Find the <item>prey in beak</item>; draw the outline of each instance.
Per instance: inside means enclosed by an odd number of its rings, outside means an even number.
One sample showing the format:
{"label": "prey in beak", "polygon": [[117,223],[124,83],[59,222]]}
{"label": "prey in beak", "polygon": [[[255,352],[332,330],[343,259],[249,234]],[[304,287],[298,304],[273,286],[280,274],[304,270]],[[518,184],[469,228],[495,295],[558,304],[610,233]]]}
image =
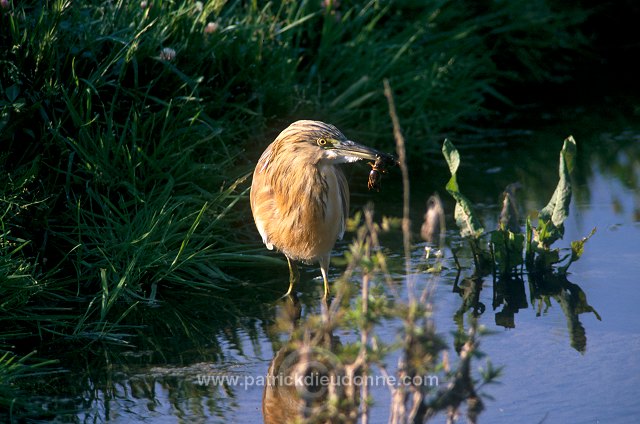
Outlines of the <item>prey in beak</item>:
{"label": "prey in beak", "polygon": [[325,141],[326,145],[320,147],[325,147],[326,155],[341,163],[352,162],[360,160],[378,161],[380,163],[384,163],[388,165],[397,164],[397,160],[391,155],[379,151],[373,148],[359,144],[350,140],[340,140],[333,139]]}
{"label": "prey in beak", "polygon": [[388,168],[398,164],[397,159],[391,155],[379,151],[373,148],[356,143],[350,140],[341,140],[333,139],[324,139],[318,140],[318,145],[325,149],[325,153],[326,157],[337,163],[341,163],[354,162],[360,160],[368,160],[372,169],[369,174],[368,183],[368,189],[373,190],[380,191],[381,175],[387,172]]}

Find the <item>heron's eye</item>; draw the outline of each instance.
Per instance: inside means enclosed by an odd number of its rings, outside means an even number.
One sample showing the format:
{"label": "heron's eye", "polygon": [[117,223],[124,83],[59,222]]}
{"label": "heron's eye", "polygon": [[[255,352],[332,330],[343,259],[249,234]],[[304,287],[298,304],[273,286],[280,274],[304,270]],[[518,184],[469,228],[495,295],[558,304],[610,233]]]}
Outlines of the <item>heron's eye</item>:
{"label": "heron's eye", "polygon": [[320,138],[317,140],[317,144],[320,146],[325,146],[327,143],[326,139],[322,138]]}

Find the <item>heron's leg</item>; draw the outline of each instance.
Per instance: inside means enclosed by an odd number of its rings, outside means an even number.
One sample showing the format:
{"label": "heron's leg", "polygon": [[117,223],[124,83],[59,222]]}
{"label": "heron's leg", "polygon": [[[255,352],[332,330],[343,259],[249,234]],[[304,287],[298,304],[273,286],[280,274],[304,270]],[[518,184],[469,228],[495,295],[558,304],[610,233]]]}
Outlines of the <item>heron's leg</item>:
{"label": "heron's leg", "polygon": [[327,299],[329,294],[329,288],[328,277],[327,277],[330,259],[330,258],[329,254],[325,256],[320,258],[319,261],[324,284],[324,299]]}
{"label": "heron's leg", "polygon": [[282,297],[290,296],[293,290],[293,288],[297,283],[299,280],[299,272],[296,264],[288,257],[287,258],[290,274],[289,287],[287,293]]}

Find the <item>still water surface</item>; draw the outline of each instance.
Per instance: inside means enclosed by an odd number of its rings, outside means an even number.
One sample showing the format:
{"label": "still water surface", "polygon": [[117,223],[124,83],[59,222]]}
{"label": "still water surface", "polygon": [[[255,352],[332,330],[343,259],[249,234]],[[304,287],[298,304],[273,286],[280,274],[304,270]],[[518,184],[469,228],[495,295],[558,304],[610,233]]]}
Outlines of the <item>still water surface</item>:
{"label": "still water surface", "polygon": [[[487,229],[495,228],[501,192],[507,184],[518,181],[524,186],[517,197],[524,214],[545,206],[557,183],[558,156],[564,138],[573,133],[579,148],[570,215],[565,224],[565,238],[556,245],[565,247],[597,228],[596,234],[587,243],[583,257],[570,268],[568,280],[580,289],[602,320],[592,312],[584,312],[570,319],[554,297],[547,306],[531,299],[528,285],[515,312],[509,313],[504,304],[493,307],[494,284],[490,276],[484,278],[479,300],[485,307],[479,322],[494,334],[481,337],[481,348],[494,365],[505,367],[499,383],[484,387],[486,409],[479,420],[488,423],[538,422],[555,423],[639,422],[640,410],[637,387],[640,382],[640,152],[640,127],[619,121],[612,123],[589,114],[561,123],[553,123],[499,135],[488,133],[475,142],[481,147],[461,149],[462,163],[458,178],[461,190],[476,206]],[[255,271],[238,290],[240,301],[224,302],[203,294],[189,294],[146,312],[140,323],[150,325],[142,330],[136,351],[105,352],[102,358],[88,358],[60,382],[64,395],[42,399],[56,409],[67,408],[58,418],[83,422],[262,422],[263,385],[259,383],[286,337],[272,329],[281,305],[276,299],[287,288],[287,267]],[[418,270],[424,267],[424,243],[415,243],[412,261],[418,284],[434,283],[435,324],[451,346],[457,325],[454,316],[462,304],[462,297],[453,291],[456,276],[449,248],[445,249],[445,271],[437,278]],[[412,218],[417,236],[426,198],[437,189],[444,201],[449,225],[448,239],[456,240],[451,218],[453,205],[443,188],[449,176],[441,157],[435,154],[412,181]],[[401,215],[400,177],[386,175],[381,194],[366,193],[366,166],[351,172],[354,208],[372,199],[378,214]],[[317,310],[322,288],[315,266],[304,271],[300,286],[303,314]],[[386,386],[371,387],[374,400],[371,423],[387,423],[389,396]],[[375,329],[379,337],[390,342],[396,339],[401,323],[391,321]],[[222,386],[198,384],[206,376],[240,377]],[[400,240],[392,235],[382,240],[389,252],[402,252]],[[352,341],[356,335],[346,332],[337,336]],[[332,277],[336,278],[342,269],[333,266]],[[336,247],[336,255],[346,248],[346,242]],[[477,368],[485,365],[486,358],[473,363]],[[394,356],[387,361],[390,370],[394,370]],[[434,422],[445,421],[440,415]]]}

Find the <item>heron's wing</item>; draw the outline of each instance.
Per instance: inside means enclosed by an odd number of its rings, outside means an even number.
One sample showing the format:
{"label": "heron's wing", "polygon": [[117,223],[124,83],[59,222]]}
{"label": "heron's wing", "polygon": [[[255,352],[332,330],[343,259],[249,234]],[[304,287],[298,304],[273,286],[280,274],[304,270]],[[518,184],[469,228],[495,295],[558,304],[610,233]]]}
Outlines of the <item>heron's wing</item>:
{"label": "heron's wing", "polygon": [[273,250],[274,246],[268,237],[265,227],[265,223],[261,217],[266,216],[273,208],[273,190],[265,173],[267,165],[269,164],[272,152],[272,144],[262,154],[257,164],[253,175],[252,184],[250,192],[250,204],[256,226],[264,243],[269,250]]}
{"label": "heron's wing", "polygon": [[343,173],[340,170],[337,174],[337,179],[339,187],[339,191],[342,205],[342,218],[340,224],[340,228],[338,234],[338,239],[342,240],[346,227],[346,222],[348,218],[349,210],[349,200],[350,196],[349,187],[346,179]]}
{"label": "heron's wing", "polygon": [[268,238],[264,227],[264,223],[260,220],[259,219],[255,219],[255,223],[258,230],[266,247],[270,250],[273,250],[274,248],[273,244],[270,242]]}

